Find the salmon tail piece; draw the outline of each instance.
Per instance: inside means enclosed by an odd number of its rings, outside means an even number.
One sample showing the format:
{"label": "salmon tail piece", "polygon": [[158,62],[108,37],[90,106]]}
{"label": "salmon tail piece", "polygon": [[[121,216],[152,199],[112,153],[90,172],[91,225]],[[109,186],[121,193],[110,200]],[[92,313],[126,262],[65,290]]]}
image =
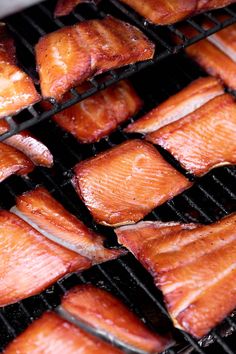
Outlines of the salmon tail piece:
{"label": "salmon tail piece", "polygon": [[70,14],[77,5],[84,3],[91,3],[95,4],[99,3],[100,0],[58,0],[56,6],[54,13],[54,16],[57,17],[65,16]]}

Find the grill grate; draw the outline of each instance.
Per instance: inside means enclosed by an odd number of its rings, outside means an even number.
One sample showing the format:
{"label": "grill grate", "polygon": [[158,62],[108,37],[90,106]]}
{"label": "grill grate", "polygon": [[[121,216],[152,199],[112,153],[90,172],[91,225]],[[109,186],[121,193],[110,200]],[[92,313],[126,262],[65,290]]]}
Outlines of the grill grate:
{"label": "grill grate", "polygon": [[[37,104],[24,110],[13,118],[9,117],[5,118],[10,125],[10,130],[0,136],[0,141],[22,130],[30,127],[48,118],[54,114],[82,100],[100,90],[120,80],[128,77],[178,52],[183,48],[206,37],[215,32],[231,24],[236,22],[236,5],[232,5],[220,11],[227,15],[227,19],[221,22],[217,16],[219,11],[210,12],[185,21],[189,25],[197,30],[198,34],[189,40],[182,32],[179,25],[171,25],[162,27],[152,25],[123,5],[118,0],[102,1],[98,6],[85,4],[80,6],[77,12],[75,11],[68,17],[60,19],[53,19],[53,10],[55,6],[55,1],[53,0],[35,6],[20,13],[7,18],[6,21],[10,29],[16,38],[17,44],[19,61],[26,72],[30,74],[34,79],[37,85],[38,79],[35,69],[34,47],[40,37],[66,25],[71,25],[79,21],[94,18],[102,18],[107,14],[111,14],[121,19],[126,20],[140,28],[149,38],[155,42],[157,47],[155,56],[152,60],[130,65],[120,69],[111,71],[90,80],[91,84],[91,88],[84,92],[79,94],[75,89],[71,89],[72,98],[61,104],[54,102],[52,109],[46,112],[42,110],[40,104]],[[200,24],[202,18],[206,18],[212,22],[212,28],[208,30],[204,30]],[[180,41],[179,45],[174,45],[171,40],[173,35],[178,37]]]}
{"label": "grill grate", "polygon": [[[77,284],[90,282],[108,289],[118,296],[154,329],[161,328],[163,332],[170,331],[176,340],[176,345],[168,351],[168,354],[187,353],[222,353],[232,354],[236,352],[235,341],[235,333],[236,321],[234,314],[229,317],[206,338],[199,342],[187,334],[174,328],[165,309],[160,291],[153,284],[152,278],[134,258],[130,253],[118,260],[94,267],[80,275],[74,274],[66,277],[41,294],[30,298],[16,304],[0,309],[0,349],[22,331],[36,318],[46,310],[54,308],[59,304],[61,295],[68,289]],[[114,234],[112,229],[95,224],[87,210],[76,194],[70,183],[71,169],[77,162],[122,142],[127,139],[121,127],[109,137],[98,143],[84,146],[80,144],[71,136],[63,132],[54,122],[46,121],[31,129],[33,133],[51,149],[55,158],[55,165],[53,169],[36,168],[34,172],[30,174],[29,179],[13,176],[0,185],[0,206],[7,209],[14,205],[15,196],[41,183],[69,210],[79,217],[89,226],[106,235],[108,245],[116,245]],[[236,167],[230,166],[216,169],[196,182],[192,188],[184,193],[154,210],[146,219],[167,221],[176,220],[187,222],[191,221],[206,223],[212,222],[236,210]],[[176,55],[174,61],[170,58],[133,76],[131,81],[145,102],[145,106],[140,115],[147,111],[197,78],[204,75],[200,68],[182,54]],[[178,169],[177,164],[165,154],[166,158]]]}

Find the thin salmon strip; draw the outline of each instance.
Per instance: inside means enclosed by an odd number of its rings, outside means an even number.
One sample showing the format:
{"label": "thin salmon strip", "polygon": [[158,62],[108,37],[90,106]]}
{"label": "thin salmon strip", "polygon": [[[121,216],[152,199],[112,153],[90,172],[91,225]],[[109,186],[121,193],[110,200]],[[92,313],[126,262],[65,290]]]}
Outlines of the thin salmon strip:
{"label": "thin salmon strip", "polygon": [[0,306],[5,306],[11,304],[28,297],[36,294],[42,291],[59,279],[70,272],[83,270],[89,268],[91,264],[90,260],[82,256],[68,250],[47,239],[28,224],[17,216],[12,213],[5,211],[0,211],[0,276],[1,280],[0,285]]}
{"label": "thin salmon strip", "polygon": [[121,351],[102,341],[98,338],[96,338],[85,332],[74,325],[61,318],[56,314],[52,312],[46,312],[38,319],[31,324],[27,329],[8,345],[4,352],[7,354],[14,354],[18,353],[27,354],[93,354],[121,354]]}
{"label": "thin salmon strip", "polygon": [[[230,51],[227,48],[227,52],[223,52],[207,39],[204,39],[186,48],[185,50],[189,57],[196,61],[207,73],[216,77],[220,79],[230,88],[234,90],[236,89],[236,62],[230,58],[226,53]],[[197,33],[191,28],[187,28],[186,27],[181,30],[190,38]],[[234,31],[232,31],[232,36],[234,35]],[[214,41],[214,36],[212,41]]]}
{"label": "thin salmon strip", "polygon": [[13,38],[11,37],[9,31],[8,33],[7,27],[5,23],[1,22],[0,25],[0,63],[3,63],[16,64],[16,50]]}
{"label": "thin salmon strip", "polygon": [[150,222],[146,231],[145,222],[134,226],[118,228],[116,232],[120,243],[126,246],[151,273],[157,286],[162,290],[167,307],[176,326],[199,338],[205,335],[228,315],[233,311],[236,305],[236,288],[235,284],[236,270],[236,234],[235,230],[236,220],[236,214],[233,214],[212,225],[200,226],[183,225],[181,230],[177,230],[175,225],[164,224],[160,227],[153,228],[153,232],[150,231]]}
{"label": "thin salmon strip", "polygon": [[70,27],[66,27],[42,37],[35,48],[37,65],[39,73],[41,90],[44,98],[52,97],[58,100],[62,99],[62,95],[70,89],[86,79],[91,74],[91,59],[86,47],[85,46],[74,26]]}
{"label": "thin salmon strip", "polygon": [[98,141],[116,129],[118,125],[124,122],[138,112],[142,105],[142,102],[130,84],[126,81],[122,81],[104,90],[97,93],[92,96],[57,114],[52,118],[56,123],[64,129],[76,137],[81,143],[90,143]]}
{"label": "thin salmon strip", "polygon": [[103,245],[103,237],[88,229],[83,223],[70,213],[56,200],[55,200],[45,188],[39,187],[34,190],[26,193],[16,199],[16,207],[11,210],[25,220],[45,236],[55,242],[89,259],[94,264],[100,263],[106,261],[116,258],[123,253],[123,251],[106,249]]}
{"label": "thin salmon strip", "polygon": [[34,166],[30,160],[22,153],[14,148],[4,144],[5,143],[0,143],[0,182],[1,182],[10,176],[14,174],[22,175],[26,175],[33,170]]}
{"label": "thin salmon strip", "polygon": [[153,209],[184,190],[191,186],[191,183],[183,176],[165,161],[153,146],[141,140],[130,140],[95,157],[77,164],[74,170],[75,174],[73,181],[74,186],[79,195],[86,205],[97,222],[110,226],[133,223],[141,219]]}
{"label": "thin salmon strip", "polygon": [[194,112],[176,122],[172,123],[156,132],[151,133],[146,136],[147,140],[160,145],[171,153],[180,163],[186,170],[197,176],[200,176],[205,174],[215,167],[227,164],[236,164],[236,105],[232,96],[225,94],[215,98],[204,105]]}
{"label": "thin salmon strip", "polygon": [[[36,138],[26,131],[21,132],[16,134],[11,137],[4,140],[4,144],[6,144],[22,152],[36,165],[50,168],[53,164],[53,157],[48,148],[41,142]],[[4,120],[0,120],[0,134],[6,133],[9,129],[8,123]]]}
{"label": "thin salmon strip", "polygon": [[77,29],[83,41],[88,48],[91,58],[91,66],[93,71],[97,74],[116,68],[133,63],[150,59],[153,57],[155,47],[143,33],[137,28],[125,22],[119,20],[111,16],[108,16],[101,20],[95,20],[85,21],[77,25]]}
{"label": "thin salmon strip", "polygon": [[82,3],[95,3],[95,4],[99,2],[99,0],[58,0],[55,10],[54,15],[56,17],[65,16],[70,14],[76,6]]}
{"label": "thin salmon strip", "polygon": [[215,97],[224,93],[224,89],[217,79],[210,77],[200,78],[194,81],[187,86],[176,94],[172,96],[142,117],[133,123],[128,126],[124,131],[131,133],[139,133],[146,134],[157,130],[181,118],[197,109],[207,102]]}
{"label": "thin salmon strip", "polygon": [[106,291],[90,285],[80,285],[69,291],[64,297],[60,306],[59,313],[67,317],[71,316],[80,322],[93,329],[94,333],[98,332],[109,338],[113,342],[128,347],[137,353],[143,352],[148,353],[158,353],[162,352],[173,343],[169,337],[156,334],[147,328],[134,313],[130,311],[127,307],[110,293]]}

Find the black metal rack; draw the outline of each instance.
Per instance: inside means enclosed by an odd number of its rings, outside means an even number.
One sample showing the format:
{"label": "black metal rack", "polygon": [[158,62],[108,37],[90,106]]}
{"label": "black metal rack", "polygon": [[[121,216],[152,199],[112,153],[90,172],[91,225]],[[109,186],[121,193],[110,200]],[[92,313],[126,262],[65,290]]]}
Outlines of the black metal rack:
{"label": "black metal rack", "polygon": [[[55,308],[60,302],[60,297],[66,290],[79,283],[89,282],[107,288],[119,297],[153,328],[164,332],[170,331],[178,343],[166,352],[170,354],[184,353],[219,354],[225,353],[232,354],[236,352],[235,342],[236,334],[236,320],[233,314],[205,338],[198,342],[187,334],[174,328],[164,306],[161,293],[153,284],[152,278],[130,254],[121,259],[96,266],[80,275],[74,274],[66,277],[41,294],[30,298],[16,304],[0,309],[0,349],[22,331],[36,318],[46,310]],[[87,210],[76,194],[70,182],[71,170],[76,163],[88,157],[122,142],[127,139],[121,127],[109,137],[96,144],[84,145],[79,144],[72,136],[63,132],[53,121],[43,121],[31,131],[50,148],[55,158],[55,165],[53,169],[37,168],[30,175],[28,180],[14,176],[0,185],[0,207],[8,209],[14,205],[16,196],[40,183],[46,187],[66,208],[76,215],[89,226],[107,236],[107,244],[116,245],[113,229],[96,225]],[[149,220],[161,220],[165,221],[174,220],[207,223],[213,222],[230,213],[236,211],[236,167],[230,166],[216,169],[196,182],[192,188],[156,209],[145,218]],[[145,102],[145,106],[140,115],[179,90],[198,77],[205,75],[197,65],[183,55],[178,54],[174,61],[170,58],[133,76],[132,82],[138,92]],[[176,162],[165,156],[178,169]]]}
{"label": "black metal rack", "polygon": [[[236,5],[232,5],[220,11],[227,15],[227,19],[222,22],[217,15],[219,10],[212,12],[206,13],[184,21],[190,26],[197,30],[198,34],[190,39],[183,34],[178,24],[161,27],[152,25],[122,4],[117,0],[103,0],[97,7],[94,5],[82,5],[69,16],[59,19],[53,19],[53,10],[55,6],[55,1],[49,1],[35,6],[20,13],[7,18],[6,21],[17,42],[19,61],[24,69],[33,77],[36,83],[38,83],[37,74],[35,70],[34,47],[40,37],[66,25],[71,25],[79,21],[92,18],[99,18],[103,17],[107,14],[111,14],[117,17],[133,24],[140,28],[156,45],[156,53],[153,60],[143,62],[135,64],[116,70],[111,71],[98,77],[91,79],[91,89],[79,94],[75,89],[71,89],[72,98],[61,104],[54,102],[51,110],[44,112],[39,103],[24,110],[13,118],[8,116],[6,119],[10,127],[9,131],[0,136],[0,141],[22,130],[30,127],[50,117],[54,114],[82,100],[100,90],[111,85],[120,80],[129,77],[143,69],[151,66],[165,58],[177,53],[183,48],[192,44],[229,25],[236,22]],[[211,21],[212,26],[209,30],[205,30],[201,25],[201,18],[206,18]],[[179,44],[174,44],[171,38],[177,35]]]}

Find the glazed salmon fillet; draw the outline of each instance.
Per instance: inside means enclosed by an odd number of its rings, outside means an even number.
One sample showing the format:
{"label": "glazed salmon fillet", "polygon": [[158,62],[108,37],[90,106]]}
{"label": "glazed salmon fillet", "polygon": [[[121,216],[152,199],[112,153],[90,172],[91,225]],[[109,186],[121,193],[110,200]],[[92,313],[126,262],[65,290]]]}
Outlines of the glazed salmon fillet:
{"label": "glazed salmon fillet", "polygon": [[151,133],[146,136],[147,140],[159,145],[170,152],[180,163],[186,170],[197,176],[204,175],[213,168],[222,165],[236,163],[236,105],[233,97],[228,94],[224,94],[215,98],[204,105],[194,112],[183,118],[164,127],[158,131]]}
{"label": "glazed salmon fillet", "polygon": [[33,322],[27,329],[8,345],[3,353],[10,354],[22,353],[27,354],[80,354],[122,354],[121,351],[102,341],[98,338],[96,338],[85,332],[74,325],[59,317],[56,313],[50,312],[46,312],[38,319]]}
{"label": "glazed salmon fillet", "polygon": [[75,271],[80,271],[91,267],[91,262],[86,258],[68,250],[47,239],[28,224],[17,216],[12,213],[5,211],[0,211],[0,248],[1,252],[0,265],[0,275],[1,279],[0,286],[0,306],[5,306],[41,292],[60,278],[69,273]]}
{"label": "glazed salmon fillet", "polygon": [[65,16],[71,13],[76,6],[82,3],[95,3],[95,4],[99,2],[99,0],[58,0],[55,10],[54,15],[56,17]]}
{"label": "glazed salmon fillet", "polygon": [[78,219],[64,208],[58,201],[54,199],[46,189],[38,186],[35,190],[25,193],[17,198],[16,203],[16,207],[11,210],[25,220],[45,236],[55,242],[89,259],[94,264],[100,263],[106,261],[116,258],[124,252],[119,250],[112,250],[106,249],[103,245],[104,238],[89,229]]}
{"label": "glazed salmon fillet", "polygon": [[224,7],[231,4],[236,2],[235,0],[198,0],[197,9],[197,10],[203,12],[201,11],[206,11],[218,8]]}
{"label": "glazed salmon fillet", "polygon": [[61,100],[63,95],[71,88],[80,84],[94,75],[112,69],[144,60],[151,59],[154,54],[154,46],[140,30],[129,24],[116,19],[110,16],[100,20],[91,20],[83,22],[71,27],[66,27],[42,37],[36,47],[36,57],[40,78],[41,90],[44,98],[54,97],[57,100]]}
{"label": "glazed salmon fillet", "polygon": [[0,143],[0,182],[1,182],[10,176],[14,174],[22,175],[26,175],[33,170],[34,166],[30,160],[22,153],[14,148],[4,144],[5,143]]}
{"label": "glazed salmon fillet", "polygon": [[116,230],[119,242],[127,247],[153,276],[156,286],[162,290],[167,307],[176,327],[180,328],[199,338],[205,335],[233,311],[236,305],[236,287],[235,283],[236,271],[236,214],[233,214],[212,225],[200,226],[183,225],[181,230],[176,230],[176,225],[172,226],[164,223],[160,226],[154,227],[152,233],[149,222],[147,231],[144,222],[133,226],[122,227]]}
{"label": "glazed salmon fillet", "polygon": [[75,175],[73,179],[74,186],[79,195],[90,211],[96,221],[102,224],[111,226],[125,224],[133,223],[141,219],[153,209],[192,185],[189,181],[171,166],[167,163],[152,145],[141,140],[136,139],[128,141],[105,152],[100,154],[93,158],[78,163],[74,169]]}
{"label": "glazed salmon fillet", "polygon": [[102,333],[113,342],[133,349],[136,353],[141,351],[147,353],[158,353],[162,352],[172,343],[171,339],[154,333],[145,326],[134,313],[129,310],[124,304],[110,293],[106,291],[93,286],[94,285],[81,285],[72,289],[64,296],[59,312],[65,316],[73,316],[79,323],[81,322],[91,328],[96,332]]}
{"label": "glazed salmon fillet", "polygon": [[122,81],[105,89],[61,112],[53,116],[53,119],[57,124],[68,132],[75,136],[76,139],[83,143],[90,143],[98,141],[109,134],[116,129],[118,125],[122,123],[137,113],[142,106],[142,102],[130,84],[126,81]]}
{"label": "glazed salmon fillet", "polygon": [[[21,132],[16,134],[4,140],[4,144],[6,144],[20,151],[24,154],[36,165],[50,168],[53,164],[53,157],[48,148],[41,142],[36,138],[26,131]],[[0,134],[6,133],[9,129],[8,123],[2,119],[0,122]]]}
{"label": "glazed salmon fillet", "polygon": [[40,97],[36,90],[32,80],[29,76],[20,69],[16,64],[15,47],[13,39],[10,36],[6,28],[5,23],[0,26],[0,118],[10,115],[19,111],[26,107],[31,105],[39,101]]}
{"label": "glazed salmon fillet", "polygon": [[215,97],[224,93],[224,89],[217,79],[210,77],[200,78],[194,81],[187,86],[176,94],[172,96],[142,117],[133,123],[128,126],[124,131],[131,133],[139,133],[146,134],[157,130],[181,118],[197,109],[207,102]]}
{"label": "glazed salmon fillet", "polygon": [[[189,57],[196,61],[207,73],[216,77],[220,79],[230,88],[234,90],[236,89],[236,62],[230,58],[230,56],[226,53],[229,53],[229,45],[225,53],[212,43],[217,41],[213,38],[220,38],[218,37],[211,36],[211,40],[207,39],[204,39],[186,48],[185,50]],[[192,29],[186,27],[181,29],[190,39],[196,32]],[[231,44],[233,40],[234,31],[232,31],[230,38]],[[220,42],[217,40],[218,44]],[[233,50],[232,48],[231,54]],[[226,46],[226,44],[223,45]]]}

